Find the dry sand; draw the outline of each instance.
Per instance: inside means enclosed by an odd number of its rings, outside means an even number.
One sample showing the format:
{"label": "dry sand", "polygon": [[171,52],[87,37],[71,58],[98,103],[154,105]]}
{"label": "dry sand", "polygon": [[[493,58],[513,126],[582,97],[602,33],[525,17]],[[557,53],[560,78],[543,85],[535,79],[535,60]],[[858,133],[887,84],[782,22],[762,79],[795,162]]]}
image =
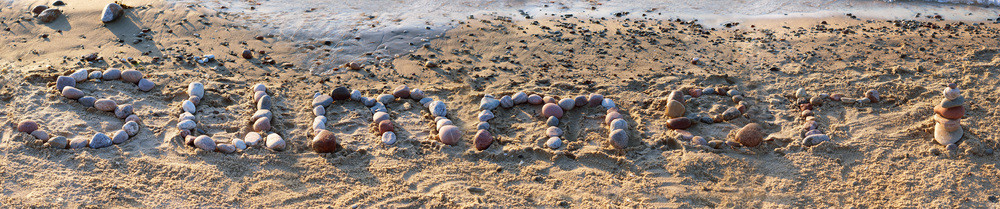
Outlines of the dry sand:
{"label": "dry sand", "polygon": [[[870,208],[980,208],[997,206],[997,155],[985,154],[996,147],[998,120],[997,66],[1000,62],[997,23],[983,22],[857,20],[850,18],[760,20],[744,22],[733,28],[708,29],[686,21],[558,18],[510,21],[509,17],[484,16],[466,20],[442,38],[387,65],[367,65],[360,71],[341,69],[329,75],[312,75],[297,55],[329,48],[320,42],[269,37],[256,41],[259,33],[205,7],[124,1],[132,7],[121,20],[105,25],[96,21],[103,4],[68,1],[63,17],[45,25],[32,21],[26,7],[0,9],[0,42],[0,86],[0,115],[6,124],[0,132],[0,207],[333,207],[467,207],[816,208],[839,207]],[[451,118],[464,130],[466,140],[453,147],[434,141],[428,112],[415,101],[388,104],[400,141],[385,147],[371,130],[369,111],[362,104],[339,102],[327,109],[328,125],[346,148],[334,154],[315,154],[309,148],[312,94],[346,86],[373,97],[401,84],[425,90],[430,97],[446,100]],[[88,82],[77,86],[88,94],[135,105],[143,125],[140,134],[123,144],[101,149],[52,149],[13,128],[18,121],[35,119],[52,135],[76,138],[119,129],[122,120],[59,96],[54,89],[55,78],[81,68],[104,69],[110,67],[139,69],[158,86],[147,93],[120,81]],[[545,126],[537,105],[497,110],[490,130],[500,139],[486,151],[476,151],[472,143],[479,100],[484,94],[505,95],[520,91],[567,98],[597,92],[615,100],[631,127],[629,148],[616,151],[606,141],[602,107],[574,108],[562,121],[567,147],[555,151],[542,147]],[[676,140],[677,133],[665,127],[664,105],[670,90],[696,87],[727,87],[744,92],[750,111],[735,121],[695,125],[687,131],[709,139],[726,140],[731,132],[751,122],[760,123],[775,141],[753,148],[707,149]],[[184,146],[175,126],[188,82],[204,82],[207,92],[197,115],[200,127],[217,140],[244,136],[253,108],[249,87],[264,82],[274,99],[275,130],[291,143],[283,153],[257,148],[234,154],[201,151]],[[800,87],[812,93],[842,93],[856,98],[869,89],[881,90],[885,101],[873,104],[846,105],[830,101],[815,111],[821,129],[832,136],[832,142],[804,148],[798,141],[802,122],[792,94]],[[957,151],[950,152],[931,140],[932,108],[941,98],[940,90],[951,81],[963,88],[969,110],[962,123],[966,133]],[[687,101],[688,113],[717,114],[735,104],[725,96],[704,96]],[[248,60],[236,57],[243,49],[262,50],[277,64],[262,64],[259,57]],[[213,53],[219,61],[201,65],[190,58]],[[98,52],[102,62],[81,62],[79,56]],[[428,69],[422,65],[427,59],[439,61],[442,66]],[[136,58],[138,67],[121,63],[120,58]],[[148,38],[135,36],[143,29],[151,29]]]}

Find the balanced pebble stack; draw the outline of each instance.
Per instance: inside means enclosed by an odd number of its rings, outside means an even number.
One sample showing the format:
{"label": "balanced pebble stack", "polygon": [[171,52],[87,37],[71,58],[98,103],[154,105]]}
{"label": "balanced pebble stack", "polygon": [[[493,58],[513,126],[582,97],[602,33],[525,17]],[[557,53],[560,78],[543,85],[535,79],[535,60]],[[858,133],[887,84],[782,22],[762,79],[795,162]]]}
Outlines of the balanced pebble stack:
{"label": "balanced pebble stack", "polygon": [[935,122],[934,133],[935,141],[942,145],[946,145],[949,149],[953,149],[956,145],[954,144],[961,139],[964,133],[960,123],[962,118],[965,114],[964,104],[965,100],[956,84],[951,83],[942,91],[945,97],[934,109],[935,114],[933,118]]}

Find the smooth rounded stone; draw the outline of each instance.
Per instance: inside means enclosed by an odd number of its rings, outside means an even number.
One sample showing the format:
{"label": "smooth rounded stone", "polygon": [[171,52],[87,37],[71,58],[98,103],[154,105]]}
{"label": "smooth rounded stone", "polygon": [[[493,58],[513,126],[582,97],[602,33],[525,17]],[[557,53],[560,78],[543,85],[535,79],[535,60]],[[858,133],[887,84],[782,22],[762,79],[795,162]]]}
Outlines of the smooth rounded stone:
{"label": "smooth rounded stone", "polygon": [[259,83],[257,84],[256,84],[252,87],[252,91],[257,92],[257,91],[261,91],[265,92],[267,91],[267,87],[263,84]]}
{"label": "smooth rounded stone", "polygon": [[480,102],[480,109],[483,110],[492,110],[496,108],[500,105],[500,101],[494,98],[488,97],[483,97]]}
{"label": "smooth rounded stone", "polygon": [[56,19],[61,15],[62,11],[56,8],[50,8],[44,10],[37,16],[37,20],[38,20],[43,23],[48,23],[53,21]]}
{"label": "smooth rounded stone", "polygon": [[97,80],[101,79],[101,78],[103,74],[99,71],[94,71],[89,74],[88,79]]}
{"label": "smooth rounded stone", "polygon": [[734,89],[732,89],[727,92],[727,95],[734,96],[742,96],[742,92],[739,91]]}
{"label": "smooth rounded stone", "polygon": [[73,78],[68,76],[58,76],[56,82],[56,88],[61,92],[63,91],[65,87],[75,87],[77,81]]}
{"label": "smooth rounded stone", "polygon": [[38,130],[38,123],[32,120],[24,120],[20,122],[19,122],[17,126],[17,131],[31,134],[30,133],[35,131]]}
{"label": "smooth rounded stone", "polygon": [[542,107],[541,114],[542,116],[546,118],[551,117],[561,118],[563,115],[563,109],[557,105],[552,103],[547,103]]}
{"label": "smooth rounded stone", "polygon": [[479,121],[484,122],[486,122],[494,118],[496,116],[489,110],[484,110],[480,112],[478,116]]}
{"label": "smooth rounded stone", "polygon": [[564,98],[566,99],[559,100],[557,104],[560,107],[564,110],[566,111],[571,110],[577,105],[575,105],[575,101],[574,99]]}
{"label": "smooth rounded stone", "polygon": [[104,80],[116,80],[121,78],[121,75],[122,71],[118,69],[115,68],[111,68],[103,72],[102,76],[100,77]]}
{"label": "smooth rounded stone", "polygon": [[857,100],[853,98],[846,97],[842,97],[840,100],[842,103],[847,104],[852,104],[857,102]]}
{"label": "smooth rounded stone", "polygon": [[506,95],[500,98],[500,106],[504,108],[510,108],[514,106],[514,102],[512,98],[510,96]]}
{"label": "smooth rounded stone", "polygon": [[102,133],[96,133],[89,142],[88,146],[96,149],[111,146],[112,144],[112,139],[106,135]]}
{"label": "smooth rounded stone", "polygon": [[196,112],[196,108],[194,103],[189,100],[186,100],[182,102],[182,110],[184,110],[186,112],[194,114]]}
{"label": "smooth rounded stone", "polygon": [[763,140],[765,134],[759,124],[755,123],[750,123],[745,126],[738,131],[734,139],[737,143],[738,142],[744,146],[751,147],[755,147],[759,145]]}
{"label": "smooth rounded stone", "polygon": [[31,135],[37,139],[44,141],[42,142],[49,140],[49,136],[48,133],[42,130],[35,130],[29,133]]}
{"label": "smooth rounded stone", "polygon": [[122,128],[128,135],[129,137],[134,136],[139,132],[140,128],[139,124],[135,122],[131,121],[129,121],[124,124]]}
{"label": "smooth rounded stone", "polygon": [[269,110],[271,107],[271,97],[267,95],[263,95],[257,103],[257,109],[259,110],[264,109]]}
{"label": "smooth rounded stone", "polygon": [[945,146],[947,148],[945,149],[953,152],[958,151],[958,145],[954,144],[949,144]]}
{"label": "smooth rounded stone", "polygon": [[69,142],[69,148],[73,149],[77,149],[87,147],[90,141],[90,140],[84,137],[79,137],[75,138]]}
{"label": "smooth rounded stone", "polygon": [[693,144],[701,145],[703,146],[707,146],[709,145],[707,141],[703,137],[699,136],[694,136],[691,140]]}
{"label": "smooth rounded stone", "polygon": [[616,119],[612,120],[609,126],[611,131],[612,130],[627,129],[628,127],[627,121],[623,120],[625,119]]}
{"label": "smooth rounded stone", "polygon": [[824,133],[820,130],[816,129],[811,129],[813,130],[810,130],[804,133],[803,136],[807,136],[817,134],[822,134]]}
{"label": "smooth rounded stone", "polygon": [[395,100],[396,97],[392,95],[388,94],[379,94],[381,95],[377,96],[377,101],[384,104],[387,104]]}
{"label": "smooth rounded stone", "polygon": [[542,97],[536,94],[532,94],[526,98],[526,100],[529,104],[536,105],[540,105],[544,103]]}
{"label": "smooth rounded stone", "polygon": [[326,130],[326,126],[327,118],[324,116],[318,116],[314,118],[312,125],[312,129],[315,131]]}
{"label": "smooth rounded stone", "polygon": [[46,146],[53,148],[63,149],[67,148],[68,142],[66,138],[62,136],[58,136],[52,138],[45,143]]}
{"label": "smooth rounded stone", "polygon": [[558,103],[558,100],[555,98],[551,96],[544,96],[543,98],[543,102],[546,103],[551,103],[555,104]]}
{"label": "smooth rounded stone", "polygon": [[716,94],[716,92],[715,88],[710,87],[708,88],[702,89],[702,93],[703,95],[707,95]]}
{"label": "smooth rounded stone", "polygon": [[63,96],[69,99],[75,99],[73,100],[79,99],[85,96],[84,92],[76,88],[71,86],[68,86],[63,88],[62,93],[61,91],[62,95]]}
{"label": "smooth rounded stone", "polygon": [[953,144],[959,140],[960,140],[964,133],[964,131],[960,128],[956,130],[952,131],[947,131],[945,126],[941,123],[936,123],[935,127],[934,132],[935,141],[942,145],[946,145]]}
{"label": "smooth rounded stone", "polygon": [[138,87],[140,91],[142,91],[147,92],[151,90],[155,87],[155,83],[146,79],[140,79],[140,81],[138,83]]}
{"label": "smooth rounded stone", "polygon": [[[128,69],[121,72],[121,78],[125,81],[131,83],[136,83],[141,79],[143,78],[143,74],[140,72],[132,69]],[[203,92],[198,96],[203,97]]]}
{"label": "smooth rounded stone", "polygon": [[258,118],[253,124],[253,130],[259,132],[265,132],[270,130],[271,126],[269,118],[264,117],[262,118]]}
{"label": "smooth rounded stone", "polygon": [[127,117],[133,113],[134,111],[134,107],[130,104],[123,104],[125,105],[120,105],[116,108],[114,112],[116,117],[123,119]]}
{"label": "smooth rounded stone", "polygon": [[841,100],[844,96],[844,95],[839,93],[835,93],[831,95],[830,94],[829,99],[831,99],[833,101],[841,101]]}
{"label": "smooth rounded stone", "polygon": [[251,120],[252,121],[256,121],[261,118],[272,118],[273,115],[271,111],[269,110],[258,110],[252,115]]}
{"label": "smooth rounded stone", "polygon": [[617,119],[621,119],[624,117],[619,112],[615,111],[611,112],[610,112],[605,115],[604,124],[610,124],[613,120]]}
{"label": "smooth rounded stone", "polygon": [[265,146],[269,149],[277,151],[283,151],[286,147],[286,143],[284,139],[279,135],[275,133],[269,133],[266,139]]}
{"label": "smooth rounded stone", "polygon": [[334,133],[326,130],[320,130],[316,135],[310,142],[314,152],[319,153],[331,153],[339,151],[343,147],[339,143],[337,138]]}
{"label": "smooth rounded stone", "polygon": [[218,152],[219,152],[227,154],[235,152],[237,149],[234,145],[230,144],[218,144],[217,147]]}
{"label": "smooth rounded stone", "polygon": [[485,130],[478,130],[476,134],[473,139],[474,144],[477,150],[481,151],[486,149],[490,147],[493,142],[494,139],[492,135],[489,131]]}
{"label": "smooth rounded stone", "polygon": [[370,109],[370,111],[375,112],[387,112],[387,108],[385,106],[382,102],[376,102]]}
{"label": "smooth rounded stone", "polygon": [[961,106],[964,104],[965,100],[964,96],[959,96],[953,99],[943,99],[939,105],[941,107],[946,108],[950,108],[954,107]]}
{"label": "smooth rounded stone", "polygon": [[436,126],[434,127],[437,127],[438,131],[441,131],[442,128],[448,125],[453,125],[453,123],[451,120],[447,119],[440,119],[442,120],[437,120],[435,123]]}
{"label": "smooth rounded stone", "polygon": [[550,137],[558,137],[563,135],[565,133],[559,128],[554,126],[550,126],[546,131],[546,135]]}
{"label": "smooth rounded stone", "polygon": [[[191,135],[187,134],[189,135],[184,135],[185,141],[185,145],[192,147],[197,148],[194,142],[197,137],[192,135]],[[183,134],[183,131],[182,132]]]}
{"label": "smooth rounded stone", "polygon": [[393,96],[396,98],[405,99],[410,98],[411,94],[410,88],[406,85],[400,85],[393,89],[392,97]]}
{"label": "smooth rounded stone", "polygon": [[208,151],[215,151],[216,149],[216,143],[214,140],[207,136],[203,135],[196,137],[193,142],[195,147]]}
{"label": "smooth rounded stone", "polygon": [[814,135],[809,135],[804,138],[803,139],[802,144],[805,146],[812,146],[820,144],[822,142],[826,141],[830,141],[830,137],[828,135],[824,134],[812,134]]}
{"label": "smooth rounded stone", "polygon": [[955,99],[961,96],[961,92],[960,89],[956,88],[945,88],[945,89],[943,92],[943,93],[946,98],[946,99],[951,100]]}
{"label": "smooth rounded stone", "polygon": [[[362,102],[365,106],[370,107],[374,106],[378,101],[377,100],[373,98],[363,97],[362,100]],[[428,97],[427,99],[429,99]]]}
{"label": "smooth rounded stone", "polygon": [[678,90],[673,90],[675,91],[671,91],[671,93],[667,96],[668,101],[675,101],[683,103],[684,101],[683,95],[684,96],[683,92]]}
{"label": "smooth rounded stone", "polygon": [[477,130],[488,130],[490,128],[490,124],[487,122],[480,122],[477,126]]}
{"label": "smooth rounded stone", "polygon": [[390,120],[390,116],[388,113],[382,112],[378,112],[374,113],[372,118],[373,122],[374,123],[378,124],[379,123],[382,121]]}
{"label": "smooth rounded stone", "polygon": [[448,145],[455,145],[460,141],[461,137],[461,132],[457,126],[451,125],[446,125],[442,127],[441,127],[438,133],[438,137],[441,142]]}
{"label": "smooth rounded stone", "polygon": [[317,105],[318,106],[314,106],[313,111],[314,115],[317,116],[321,116],[325,115],[325,108],[323,106]]}
{"label": "smooth rounded stone", "polygon": [[253,56],[253,51],[249,50],[243,50],[241,53],[241,57],[245,59],[253,59],[254,55]]}
{"label": "smooth rounded stone", "polygon": [[945,118],[950,119],[960,119],[964,116],[965,112],[965,110],[964,106],[957,106],[949,108],[944,108],[940,106],[938,106],[934,108],[934,112],[939,115]]}
{"label": "smooth rounded stone", "polygon": [[869,101],[873,103],[877,103],[880,102],[880,95],[878,91],[873,89],[874,90],[869,90],[865,92],[865,96]]}
{"label": "smooth rounded stone", "polygon": [[119,144],[123,143],[128,140],[130,136],[128,134],[125,130],[117,130],[112,136],[112,143],[115,144]]}
{"label": "smooth rounded stone", "polygon": [[553,149],[558,149],[563,145],[562,141],[560,137],[550,137],[545,143],[546,147]]}
{"label": "smooth rounded stone", "polygon": [[195,128],[196,128],[197,125],[195,121],[191,120],[182,120],[177,124],[177,128],[183,130],[191,130]]}
{"label": "smooth rounded stone", "polygon": [[259,134],[255,132],[250,132],[246,134],[243,141],[245,142],[247,146],[254,146],[258,144],[260,144],[260,140],[262,139],[262,136]]}
{"label": "smooth rounded stone", "polygon": [[232,145],[239,151],[245,150],[247,147],[246,143],[241,139],[237,138],[233,138],[231,141]]}
{"label": "smooth rounded stone", "polygon": [[379,134],[391,131],[394,131],[394,124],[391,122],[393,121],[385,120],[380,122],[379,122],[377,127],[378,127]]}
{"label": "smooth rounded stone", "polygon": [[130,115],[125,118],[125,122],[135,122],[141,124],[141,120],[138,115],[133,114],[131,115]]}
{"label": "smooth rounded stone", "polygon": [[583,95],[580,95],[574,98],[574,105],[575,107],[579,107],[584,106],[588,104],[588,100],[587,96]]}
{"label": "smooth rounded stone", "polygon": [[732,120],[737,118],[742,115],[738,108],[734,107],[731,107],[722,113],[722,118],[726,121]]}
{"label": "smooth rounded stone", "polygon": [[683,104],[675,100],[671,100],[667,103],[666,110],[666,116],[670,118],[682,117],[685,113],[686,109]]}
{"label": "smooth rounded stone", "polygon": [[[320,95],[314,98],[313,97],[312,105],[315,106],[326,107],[332,104],[333,102],[333,98],[327,95]],[[266,95],[265,95],[260,98],[262,99],[265,97],[270,97]]]}
{"label": "smooth rounded stone", "polygon": [[960,119],[948,119],[936,114],[933,117],[936,123],[943,124],[945,128],[945,130],[949,132],[957,130],[961,128]]}
{"label": "smooth rounded stone", "polygon": [[678,118],[674,118],[667,120],[667,126],[672,129],[685,129],[689,128],[692,124],[692,122],[689,118],[685,117],[676,117]]}
{"label": "smooth rounded stone", "polygon": [[117,107],[117,103],[115,101],[108,99],[100,99],[95,101],[94,106],[97,109],[103,111],[109,112],[113,111],[118,108]]}
{"label": "smooth rounded stone", "polygon": [[447,108],[445,103],[441,101],[434,101],[430,103],[429,108],[430,111],[433,116],[442,117],[446,117],[447,115]]}
{"label": "smooth rounded stone", "polygon": [[36,16],[38,15],[45,10],[49,8],[48,6],[44,5],[36,5],[30,10],[32,14],[36,15]]}
{"label": "smooth rounded stone", "polygon": [[796,98],[801,99],[808,98],[809,96],[809,95],[804,88],[800,88],[796,90],[795,95]]}
{"label": "smooth rounded stone", "polygon": [[190,96],[188,99],[188,101],[192,102],[194,105],[198,105],[200,103],[201,99],[201,97],[195,96]]}
{"label": "smooth rounded stone", "polygon": [[601,104],[604,108],[609,109],[616,108],[616,105],[613,100],[609,98],[605,98],[602,102]]}
{"label": "smooth rounded stone", "polygon": [[609,135],[609,142],[610,140],[612,146],[618,149],[622,149],[626,147],[627,147],[629,139],[629,138],[626,131],[621,129],[617,129],[619,130],[612,130]]}
{"label": "smooth rounded stone", "polygon": [[433,101],[433,99],[425,97],[425,98],[420,99],[419,102],[420,103],[426,107],[429,107],[429,103]]}
{"label": "smooth rounded stone", "polygon": [[813,106],[821,106],[823,103],[823,99],[819,96],[814,96],[809,100],[809,104],[811,104]]}
{"label": "smooth rounded stone", "polygon": [[553,116],[550,116],[546,121],[546,125],[551,126],[557,126],[559,123],[559,119]]}
{"label": "smooth rounded stone", "polygon": [[513,101],[515,105],[520,104],[522,104],[528,101],[528,97],[526,93],[522,92],[518,92],[511,96]]}
{"label": "smooth rounded stone", "polygon": [[[254,93],[254,104],[256,104],[263,96],[267,96],[268,95],[266,92],[262,91],[257,91],[255,92]],[[317,97],[318,97],[323,94],[321,94],[317,93],[317,95],[313,97],[315,102]]]}
{"label": "smooth rounded stone", "polygon": [[714,123],[714,120],[710,117],[699,117],[698,119],[701,123],[710,124]]}
{"label": "smooth rounded stone", "polygon": [[117,19],[121,16],[123,12],[123,8],[119,5],[115,3],[110,3],[103,9],[102,13],[101,20],[103,23],[107,23],[113,21]]}
{"label": "smooth rounded stone", "polygon": [[411,89],[409,93],[409,98],[415,100],[420,100],[426,97],[425,93],[423,90],[419,89]]}
{"label": "smooth rounded stone", "polygon": [[390,131],[391,132],[386,132],[382,134],[382,142],[387,145],[391,145],[393,144],[397,141],[395,133]]}
{"label": "smooth rounded stone", "polygon": [[335,100],[346,100],[350,98],[350,91],[345,87],[338,87],[331,91],[331,92],[330,96]]}

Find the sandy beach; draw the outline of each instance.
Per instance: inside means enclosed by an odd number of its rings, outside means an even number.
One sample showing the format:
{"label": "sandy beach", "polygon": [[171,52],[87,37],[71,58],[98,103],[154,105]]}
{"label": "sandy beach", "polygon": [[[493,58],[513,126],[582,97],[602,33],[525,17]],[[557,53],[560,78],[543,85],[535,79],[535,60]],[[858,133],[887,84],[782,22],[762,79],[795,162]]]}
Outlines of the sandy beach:
{"label": "sandy beach", "polygon": [[[67,1],[54,21],[42,24],[27,7],[51,2],[11,3],[0,10],[0,121],[0,208],[348,208],[964,208],[998,207],[1000,172],[996,167],[999,117],[993,107],[999,107],[1000,19],[970,21],[926,14],[908,19],[861,18],[850,15],[816,18],[763,18],[710,26],[688,19],[661,18],[479,15],[456,18],[442,35],[412,45],[412,52],[396,55],[377,51],[352,60],[358,68],[316,61],[315,57],[337,57],[340,49],[351,44],[269,34],[244,21],[244,17],[188,3],[125,1],[122,16],[108,24],[100,21],[106,2]],[[463,133],[456,146],[439,142],[432,113],[418,101],[401,99],[386,104],[398,142],[384,144],[369,107],[359,102],[338,99],[325,109],[326,128],[334,133],[343,149],[332,153],[313,152],[314,94],[330,94],[337,86],[357,90],[367,98],[390,93],[399,85],[422,89],[428,97],[447,103],[448,117]],[[90,79],[74,86],[89,95],[132,105],[142,127],[128,141],[102,148],[57,149],[17,128],[22,121],[33,120],[51,137],[62,136],[70,140],[117,131],[128,121],[62,96],[56,81],[79,70],[106,71],[113,68],[138,70],[156,86],[146,92],[123,80]],[[608,110],[601,106],[575,107],[559,119],[563,146],[553,149],[546,147],[547,122],[538,104],[496,108],[488,130],[495,139],[489,149],[477,150],[474,143],[483,96],[507,96],[520,92],[561,99],[596,93],[613,100],[627,124],[628,146],[618,149],[609,142]],[[222,145],[251,133],[256,109],[253,85],[264,84],[271,99],[271,129],[288,143],[282,152],[256,146],[228,154],[189,147],[178,126],[190,82],[204,83],[204,92],[195,115],[198,125],[191,135],[206,135]],[[949,83],[955,83],[965,98],[961,139],[950,149],[934,140],[935,109]],[[685,93],[683,104],[687,118],[713,117],[741,104],[747,108],[734,120],[696,122],[684,131],[671,129],[666,110],[675,89]],[[741,127],[759,123],[766,140],[757,147],[730,146]],[[825,99],[808,106],[810,117],[804,117],[803,101],[822,94],[862,100],[870,89],[880,93],[880,101],[867,103]],[[830,139],[814,145],[802,143],[809,119]],[[691,95],[692,89],[734,89],[725,95]],[[697,144],[686,133],[722,143],[718,148]],[[381,40],[363,35],[354,42],[373,42]],[[250,60],[241,56],[246,49],[252,52]]]}

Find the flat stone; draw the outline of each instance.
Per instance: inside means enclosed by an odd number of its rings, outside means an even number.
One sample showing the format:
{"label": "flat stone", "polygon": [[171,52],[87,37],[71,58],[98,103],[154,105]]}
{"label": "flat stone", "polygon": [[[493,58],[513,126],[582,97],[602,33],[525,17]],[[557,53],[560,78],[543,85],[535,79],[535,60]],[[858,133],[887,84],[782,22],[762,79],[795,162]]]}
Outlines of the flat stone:
{"label": "flat stone", "polygon": [[384,104],[387,104],[395,100],[396,97],[392,95],[388,94],[379,94],[381,95],[377,96],[377,101]]}
{"label": "flat stone", "polygon": [[613,100],[609,98],[605,98],[602,102],[601,104],[605,109],[609,109],[616,108],[616,105]]}
{"label": "flat stone", "polygon": [[182,110],[186,111],[184,112],[192,113],[192,114],[196,113],[196,108],[194,103],[189,100],[186,100],[182,102]]}
{"label": "flat stone", "polygon": [[112,136],[112,143],[117,144],[123,143],[129,139],[129,136],[127,132],[123,130],[117,130]]}
{"label": "flat stone", "polygon": [[546,135],[550,137],[558,137],[563,135],[565,133],[559,128],[554,126],[550,126],[546,131]]}
{"label": "flat stone", "polygon": [[75,87],[77,81],[73,78],[68,76],[58,76],[56,82],[56,87],[61,93],[65,87]]}
{"label": "flat stone", "polygon": [[265,109],[269,110],[271,107],[271,97],[267,95],[263,95],[257,103],[257,106],[256,106],[258,110]]}
{"label": "flat stone", "polygon": [[514,102],[512,98],[512,97],[506,95],[500,98],[500,106],[504,108],[510,108],[514,106]]}
{"label": "flat stone", "polygon": [[[140,72],[135,70],[129,69],[128,70],[124,70],[121,74],[121,78],[125,81],[133,84],[138,83],[139,80],[143,78],[143,74]],[[201,96],[203,97],[203,93]]]}
{"label": "flat stone", "polygon": [[494,118],[496,116],[489,110],[484,110],[480,112],[478,116],[479,121],[484,122],[486,122]]}
{"label": "flat stone", "polygon": [[183,130],[190,130],[194,129],[197,125],[195,121],[191,120],[182,120],[177,124],[177,128]]}
{"label": "flat stone", "polygon": [[215,151],[216,149],[216,142],[208,136],[202,135],[195,138],[194,143],[195,147],[199,148],[206,151]]}
{"label": "flat stone", "polygon": [[945,118],[950,119],[960,119],[964,116],[965,112],[965,110],[964,106],[957,106],[949,108],[945,108],[940,106],[938,106],[934,108],[934,112],[939,115]]}
{"label": "flat stone", "polygon": [[94,107],[99,110],[109,112],[113,111],[118,108],[117,107],[117,103],[115,101],[107,99],[100,99],[95,101]]}
{"label": "flat stone", "polygon": [[438,135],[439,140],[443,143],[449,145],[455,145],[460,141],[461,137],[461,132],[457,126],[451,125],[446,125],[442,127],[441,127],[439,132]]}
{"label": "flat stone", "polygon": [[950,108],[954,107],[961,106],[964,104],[965,100],[964,96],[959,96],[953,99],[943,99],[939,105],[941,107],[946,108]]}
{"label": "flat stone", "polygon": [[952,88],[948,87],[950,88],[945,88],[944,92],[943,90],[943,95],[944,95],[946,99],[950,100],[955,99],[961,96],[961,92],[960,89],[956,88]]}
{"label": "flat stone", "polygon": [[48,133],[42,130],[35,130],[29,133],[31,135],[37,139],[44,141],[42,142],[49,140],[49,136]]}
{"label": "flat stone", "polygon": [[803,139],[802,144],[805,146],[812,146],[820,144],[822,142],[826,141],[830,141],[830,137],[828,135],[824,134],[811,134],[813,135],[808,135],[804,138]]}
{"label": "flat stone", "polygon": [[563,145],[562,141],[560,137],[549,137],[547,141],[545,143],[546,146],[552,149],[559,149]]}
{"label": "flat stone", "polygon": [[73,100],[79,99],[85,96],[84,92],[76,88],[71,86],[68,86],[63,88],[62,93],[61,91],[62,95],[63,96],[69,99],[75,99]]}
{"label": "flat stone", "polygon": [[147,92],[151,90],[155,87],[155,83],[152,82],[152,81],[145,79],[140,79],[140,80],[138,83],[138,89],[141,91]]}
{"label": "flat stone", "polygon": [[936,123],[934,133],[935,141],[942,145],[946,145],[953,144],[961,139],[964,133],[964,132],[960,127],[954,131],[947,131],[945,126],[940,123]]}
{"label": "flat stone", "polygon": [[45,145],[52,148],[63,149],[67,148],[67,147],[69,143],[65,137],[61,136],[57,136],[52,138],[45,143]]}
{"label": "flat stone", "polygon": [[121,78],[121,70],[116,68],[110,68],[112,69],[105,70],[102,75],[102,79],[105,80],[116,80]]}
{"label": "flat stone", "polygon": [[333,100],[333,98],[327,95],[320,95],[314,98],[313,97],[312,105],[315,106],[327,107],[332,104]]}
{"label": "flat stone", "polygon": [[69,148],[73,149],[77,149],[87,147],[89,143],[90,140],[85,137],[79,137],[75,138],[69,142]]}
{"label": "flat stone", "polygon": [[256,121],[260,118],[272,118],[273,115],[271,111],[269,110],[258,110],[252,115],[251,120],[252,121]]}

